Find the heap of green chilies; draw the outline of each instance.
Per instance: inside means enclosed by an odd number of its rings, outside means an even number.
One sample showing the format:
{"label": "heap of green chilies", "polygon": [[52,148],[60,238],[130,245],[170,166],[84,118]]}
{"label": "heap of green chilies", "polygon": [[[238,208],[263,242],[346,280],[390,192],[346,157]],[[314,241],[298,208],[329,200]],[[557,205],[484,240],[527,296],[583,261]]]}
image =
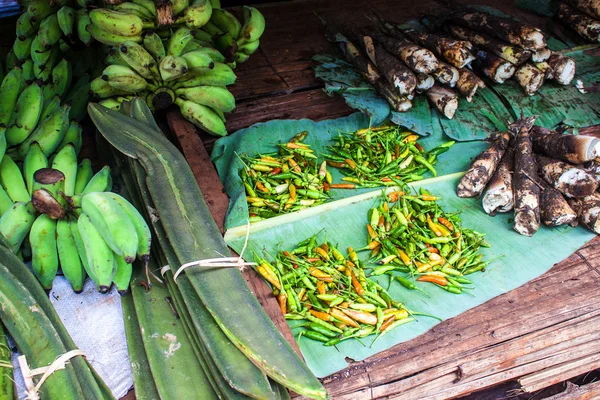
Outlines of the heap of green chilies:
{"label": "heap of green chilies", "polygon": [[395,276],[401,285],[412,290],[419,289],[413,281],[430,282],[451,293],[462,294],[472,282],[464,276],[484,269],[490,261],[483,261],[483,255],[479,253],[481,247],[490,247],[484,238],[484,234],[462,227],[460,218],[455,214],[446,212],[436,203],[437,198],[421,187],[419,195],[398,191],[389,193],[387,198],[369,211],[369,220],[367,227],[370,242],[362,250],[371,250],[371,255],[378,260],[378,265],[372,272],[373,276],[396,271],[408,273],[408,277]]}
{"label": "heap of green chilies", "polygon": [[383,336],[398,326],[413,321],[412,314],[404,305],[392,299],[385,289],[365,275],[363,266],[354,250],[349,246],[347,258],[331,243],[327,242],[317,245],[316,235],[299,243],[294,250],[281,252],[272,263],[255,255],[256,270],[271,286],[280,306],[282,312],[288,320],[303,320],[304,323],[294,326],[305,328],[299,335],[321,342],[330,347],[350,338],[362,338],[373,335]]}
{"label": "heap of green chilies", "polygon": [[331,175],[327,170],[327,166],[324,162],[318,165],[316,161],[317,157],[309,145],[302,143],[308,133],[305,131],[298,134],[286,143],[280,145],[279,154],[261,154],[251,157],[242,157],[244,167],[239,172],[246,190],[250,218],[250,222],[272,217],[282,213],[286,213],[321,204],[328,200],[329,196],[325,193],[332,180]]}
{"label": "heap of green chilies", "polygon": [[334,187],[348,189],[400,185],[410,182],[421,180],[426,173],[437,175],[434,165],[437,161],[437,156],[447,151],[456,142],[450,141],[439,146],[428,152],[417,143],[419,136],[411,132],[403,131],[399,126],[382,126],[382,127],[362,129],[352,133],[339,135],[335,143],[327,148],[330,153],[326,156],[328,165],[338,168],[346,175],[342,180],[347,184],[339,184]]}

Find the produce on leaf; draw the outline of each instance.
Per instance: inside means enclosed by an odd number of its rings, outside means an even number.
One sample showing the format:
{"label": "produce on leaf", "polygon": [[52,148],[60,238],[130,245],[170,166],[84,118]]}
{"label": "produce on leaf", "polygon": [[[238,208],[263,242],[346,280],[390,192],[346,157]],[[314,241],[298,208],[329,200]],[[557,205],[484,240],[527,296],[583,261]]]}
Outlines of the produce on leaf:
{"label": "produce on leaf", "polygon": [[595,160],[599,155],[600,145],[600,139],[591,136],[579,135],[559,134],[544,128],[536,126],[531,131],[534,151],[556,159],[575,164],[581,164],[586,162]]}
{"label": "produce on leaf", "polygon": [[589,41],[595,43],[600,43],[600,20],[591,18],[587,15],[580,12],[567,4],[561,2],[558,9],[557,17],[563,24],[576,31],[580,36]]}
{"label": "produce on leaf", "polygon": [[578,198],[592,195],[598,187],[598,182],[593,175],[587,172],[582,168],[557,160],[537,154],[536,158],[540,171],[540,175],[550,184],[566,196],[570,198],[574,197]]}
{"label": "produce on leaf", "polygon": [[540,179],[542,192],[540,196],[541,220],[545,225],[553,227],[565,224],[570,224],[577,219],[577,215],[563,196],[561,192],[551,186],[544,181]]}
{"label": "produce on leaf", "polygon": [[457,111],[459,102],[457,94],[450,89],[436,84],[425,93],[428,99],[436,108],[443,115],[449,119],[453,118],[456,111]]}
{"label": "produce on leaf", "polygon": [[583,198],[573,199],[569,199],[569,203],[573,209],[577,213],[579,222],[595,233],[600,233],[600,196],[597,192]]}
{"label": "produce on leaf", "polygon": [[514,205],[513,180],[515,141],[514,137],[509,143],[496,170],[492,176],[482,198],[482,204],[486,213],[493,216],[498,212],[507,212],[513,209]]}

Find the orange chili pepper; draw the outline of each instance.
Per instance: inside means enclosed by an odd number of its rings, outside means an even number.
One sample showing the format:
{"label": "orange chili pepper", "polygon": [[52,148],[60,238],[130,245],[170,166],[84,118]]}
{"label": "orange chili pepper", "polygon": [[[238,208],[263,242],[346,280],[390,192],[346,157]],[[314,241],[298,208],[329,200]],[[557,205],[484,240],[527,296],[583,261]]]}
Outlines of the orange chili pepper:
{"label": "orange chili pepper", "polygon": [[406,266],[409,266],[411,263],[410,257],[402,250],[400,249],[398,249],[398,253],[399,253],[401,259]]}
{"label": "orange chili pepper", "polygon": [[382,332],[386,330],[394,321],[396,316],[393,314],[392,313],[391,317],[386,320],[385,319],[383,323],[380,327],[379,331]]}
{"label": "orange chili pepper", "polygon": [[274,169],[268,174],[271,175],[275,175],[279,174],[282,170],[280,167],[278,167]]}
{"label": "orange chili pepper", "polygon": [[399,198],[405,194],[405,192],[401,191],[396,191],[388,194],[388,197],[389,201],[394,202],[398,201]]}
{"label": "orange chili pepper", "polygon": [[387,202],[384,202],[383,205],[383,210],[387,212],[388,210],[389,212],[389,207]]}
{"label": "orange chili pepper", "polygon": [[352,283],[353,286],[356,292],[359,296],[362,296],[364,292],[364,289],[356,277],[356,276],[352,270],[350,270],[350,275]]}
{"label": "orange chili pepper", "polygon": [[372,250],[380,246],[380,243],[377,241],[372,241],[362,250],[368,250],[366,249]]}
{"label": "orange chili pepper", "polygon": [[266,263],[263,263],[257,266],[257,270],[261,276],[262,276],[269,282],[278,289],[281,290],[281,285],[277,276]]}
{"label": "orange chili pepper", "polygon": [[258,181],[256,184],[257,188],[258,189],[263,192],[268,193],[270,193],[269,189],[268,189],[264,186],[262,182]]}
{"label": "orange chili pepper", "polygon": [[320,261],[320,259],[315,257],[309,257],[311,258],[306,258],[306,261],[312,263],[319,261]]}
{"label": "orange chili pepper", "polygon": [[380,181],[385,182],[391,182],[391,178],[387,177],[384,177],[380,179],[382,180]]}
{"label": "orange chili pepper", "polygon": [[288,142],[286,145],[287,148],[294,149],[307,149],[310,147],[306,144],[297,142]]}
{"label": "orange chili pepper", "polygon": [[432,265],[428,263],[423,263],[416,261],[415,262],[417,265],[417,272],[420,273],[424,272],[431,269],[432,267]]}
{"label": "orange chili pepper", "polygon": [[438,222],[443,225],[451,231],[451,232],[454,231],[454,227],[452,223],[447,219],[441,216],[438,218]]}
{"label": "orange chili pepper", "polygon": [[333,277],[332,277],[324,272],[314,267],[310,267],[309,270],[310,275],[316,277],[318,280],[326,282],[333,282]]}
{"label": "orange chili pepper", "polygon": [[433,222],[429,216],[427,216],[427,223],[432,232],[437,236],[440,237],[443,235],[438,226]]}
{"label": "orange chili pepper", "polygon": [[329,184],[329,187],[332,189],[355,189],[357,185],[353,184],[347,184],[343,183],[345,184]]}
{"label": "orange chili pepper", "polygon": [[366,224],[369,236],[372,240],[377,238],[377,235],[369,223]]}
{"label": "orange chili pepper", "polygon": [[376,248],[372,249],[371,253],[370,254],[371,257],[376,257],[379,253],[381,250],[381,246],[377,246]]}
{"label": "orange chili pepper", "polygon": [[277,297],[278,302],[281,310],[284,315],[287,313],[287,294],[284,292],[286,291],[282,291]]}
{"label": "orange chili pepper", "polygon": [[428,282],[434,283],[441,286],[447,286],[448,282],[446,278],[442,276],[434,275],[423,275],[418,278],[417,277],[417,281]]}
{"label": "orange chili pepper", "polygon": [[325,261],[329,261],[330,259],[329,255],[328,255],[327,251],[326,251],[320,247],[316,247],[315,250],[316,253]]}
{"label": "orange chili pepper", "polygon": [[425,150],[420,144],[416,143],[414,144],[417,149],[421,152],[424,152]]}
{"label": "orange chili pepper", "polygon": [[329,311],[331,316],[347,325],[354,327],[359,327],[359,324],[351,318],[339,310],[333,308]]}
{"label": "orange chili pepper", "polygon": [[427,248],[429,253],[435,253],[439,254],[439,250],[435,247],[427,243],[425,244]]}
{"label": "orange chili pepper", "polygon": [[383,215],[379,217],[378,224],[379,227],[383,227],[385,222],[385,219]]}
{"label": "orange chili pepper", "polygon": [[326,286],[324,282],[322,281],[318,281],[317,284],[317,290],[319,294],[326,294]]}
{"label": "orange chili pepper", "polygon": [[440,198],[435,196],[424,194],[420,196],[422,200],[427,201],[435,201],[440,199]]}
{"label": "orange chili pepper", "polygon": [[353,160],[349,159],[345,159],[345,163],[351,168],[349,169],[356,169],[357,165]]}
{"label": "orange chili pepper", "polygon": [[323,188],[325,192],[329,192],[331,188],[330,184],[326,181],[323,181]]}
{"label": "orange chili pepper", "polygon": [[322,312],[314,310],[309,310],[310,314],[317,318],[322,320],[325,321],[331,321],[331,317],[329,314]]}
{"label": "orange chili pepper", "polygon": [[301,172],[301,168],[300,167],[297,163],[293,158],[289,158],[288,161],[290,165],[291,166],[293,171],[300,173]]}

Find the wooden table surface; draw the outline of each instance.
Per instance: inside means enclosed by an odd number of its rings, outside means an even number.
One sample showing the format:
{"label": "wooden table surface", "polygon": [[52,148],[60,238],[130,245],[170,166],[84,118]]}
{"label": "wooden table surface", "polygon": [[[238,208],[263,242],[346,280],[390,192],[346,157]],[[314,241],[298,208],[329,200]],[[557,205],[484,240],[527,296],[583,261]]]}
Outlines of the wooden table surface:
{"label": "wooden table surface", "polygon": [[[359,362],[350,361],[347,368],[322,380],[334,399],[402,398],[407,399],[460,397],[507,381],[518,381],[521,391],[530,393],[600,367],[600,240],[596,238],[545,274],[523,286],[442,323],[423,335]],[[230,132],[272,119],[293,119],[306,118],[317,120],[337,118],[354,112],[338,97],[330,97],[323,92],[323,85],[315,79],[311,66],[311,57],[329,47],[322,28],[313,12],[340,17],[362,25],[367,24],[364,15],[373,9],[399,22],[416,17],[422,12],[439,6],[431,0],[411,1],[331,1],[300,0],[258,6],[267,21],[267,29],[261,41],[260,50],[236,70],[239,82],[231,88],[237,99],[237,110],[228,116],[227,126]],[[210,151],[215,138],[196,134],[196,129],[175,113],[169,113],[169,123],[196,176],[216,220],[222,226],[228,200],[221,187],[215,186],[216,174],[205,149]],[[266,285],[255,275],[249,274],[247,280],[268,313],[289,341],[295,345],[288,327]],[[505,1],[488,0],[480,2],[517,16],[522,20],[542,26],[543,22],[538,17],[519,11]],[[600,396],[598,384],[589,387],[571,388],[560,399],[592,398]]]}

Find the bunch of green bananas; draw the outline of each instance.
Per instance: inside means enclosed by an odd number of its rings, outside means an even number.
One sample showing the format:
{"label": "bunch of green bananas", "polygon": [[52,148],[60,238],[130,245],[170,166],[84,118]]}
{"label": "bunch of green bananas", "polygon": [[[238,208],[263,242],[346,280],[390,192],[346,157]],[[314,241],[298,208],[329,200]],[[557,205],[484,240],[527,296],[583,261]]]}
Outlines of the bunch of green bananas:
{"label": "bunch of green bananas", "polygon": [[107,292],[113,282],[121,294],[127,291],[132,271],[132,262],[138,257],[146,263],[149,256],[151,239],[149,228],[140,213],[122,197],[111,192],[112,182],[109,167],[105,167],[94,175],[90,160],[84,159],[78,165],[76,145],[68,143],[49,158],[39,142],[32,142],[22,162],[22,168],[8,155],[4,155],[0,164],[0,235],[22,259],[31,259],[33,271],[44,288],[50,290],[59,267],[75,292],[81,292],[87,274],[96,284],[100,292]]}

